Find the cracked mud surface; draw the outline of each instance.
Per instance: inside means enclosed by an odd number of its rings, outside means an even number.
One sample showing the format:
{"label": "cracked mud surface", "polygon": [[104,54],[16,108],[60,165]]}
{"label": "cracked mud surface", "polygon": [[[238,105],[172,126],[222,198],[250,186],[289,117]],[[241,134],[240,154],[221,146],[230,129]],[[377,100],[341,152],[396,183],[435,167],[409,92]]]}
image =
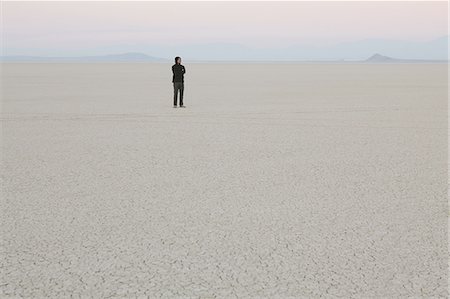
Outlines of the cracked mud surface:
{"label": "cracked mud surface", "polygon": [[447,112],[446,65],[220,65],[221,73],[212,79],[207,75],[218,67],[204,64],[191,65],[186,76],[185,110],[172,108],[170,74],[165,74],[167,66],[158,64],[4,64],[2,72],[2,202],[0,262],[1,276],[0,297],[88,297],[117,298],[143,296],[173,298],[447,298]]}

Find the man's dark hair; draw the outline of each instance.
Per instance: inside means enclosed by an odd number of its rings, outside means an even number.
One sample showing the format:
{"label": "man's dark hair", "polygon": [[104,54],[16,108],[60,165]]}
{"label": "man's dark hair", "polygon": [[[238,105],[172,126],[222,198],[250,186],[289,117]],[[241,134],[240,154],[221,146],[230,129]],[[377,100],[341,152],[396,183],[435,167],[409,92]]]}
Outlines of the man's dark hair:
{"label": "man's dark hair", "polygon": [[177,63],[177,60],[181,58],[177,56],[176,58],[175,56],[175,63]]}

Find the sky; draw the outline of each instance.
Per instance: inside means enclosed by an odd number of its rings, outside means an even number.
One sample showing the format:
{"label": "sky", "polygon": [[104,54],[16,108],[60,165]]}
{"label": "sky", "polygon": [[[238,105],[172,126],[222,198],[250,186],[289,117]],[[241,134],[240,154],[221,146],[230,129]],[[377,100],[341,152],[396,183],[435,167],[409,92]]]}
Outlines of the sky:
{"label": "sky", "polygon": [[67,56],[113,54],[119,52],[142,52],[149,55],[162,56],[172,48],[182,51],[184,46],[192,52],[203,44],[227,44],[254,49],[281,49],[298,45],[313,47],[327,47],[339,44],[371,39],[379,39],[415,42],[425,42],[448,35],[448,1],[342,1],[232,2],[203,1],[198,2],[106,1],[2,1],[2,55],[15,55]]}

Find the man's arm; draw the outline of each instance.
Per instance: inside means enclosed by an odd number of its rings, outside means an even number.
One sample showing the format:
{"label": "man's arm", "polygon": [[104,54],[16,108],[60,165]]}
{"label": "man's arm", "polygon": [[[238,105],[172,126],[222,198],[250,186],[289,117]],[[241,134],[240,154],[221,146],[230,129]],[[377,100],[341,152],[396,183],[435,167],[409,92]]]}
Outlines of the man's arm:
{"label": "man's arm", "polygon": [[175,73],[174,66],[172,66],[172,71],[173,75],[172,78],[172,82],[174,82],[175,77]]}

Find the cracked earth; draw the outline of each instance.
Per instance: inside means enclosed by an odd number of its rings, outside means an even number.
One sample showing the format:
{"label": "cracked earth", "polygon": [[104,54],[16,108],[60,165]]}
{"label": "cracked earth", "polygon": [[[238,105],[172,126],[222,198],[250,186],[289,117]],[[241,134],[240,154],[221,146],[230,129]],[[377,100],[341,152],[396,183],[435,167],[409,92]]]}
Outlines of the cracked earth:
{"label": "cracked earth", "polygon": [[[191,65],[186,76],[185,109],[172,109],[170,77],[162,64],[4,64],[2,78],[2,202],[0,264],[0,297],[52,298],[79,297],[114,298],[146,297],[159,298],[447,298],[447,100],[446,65],[221,65],[222,72],[213,79],[206,75],[215,68],[207,64]],[[266,83],[260,86],[251,85],[257,81]]]}

